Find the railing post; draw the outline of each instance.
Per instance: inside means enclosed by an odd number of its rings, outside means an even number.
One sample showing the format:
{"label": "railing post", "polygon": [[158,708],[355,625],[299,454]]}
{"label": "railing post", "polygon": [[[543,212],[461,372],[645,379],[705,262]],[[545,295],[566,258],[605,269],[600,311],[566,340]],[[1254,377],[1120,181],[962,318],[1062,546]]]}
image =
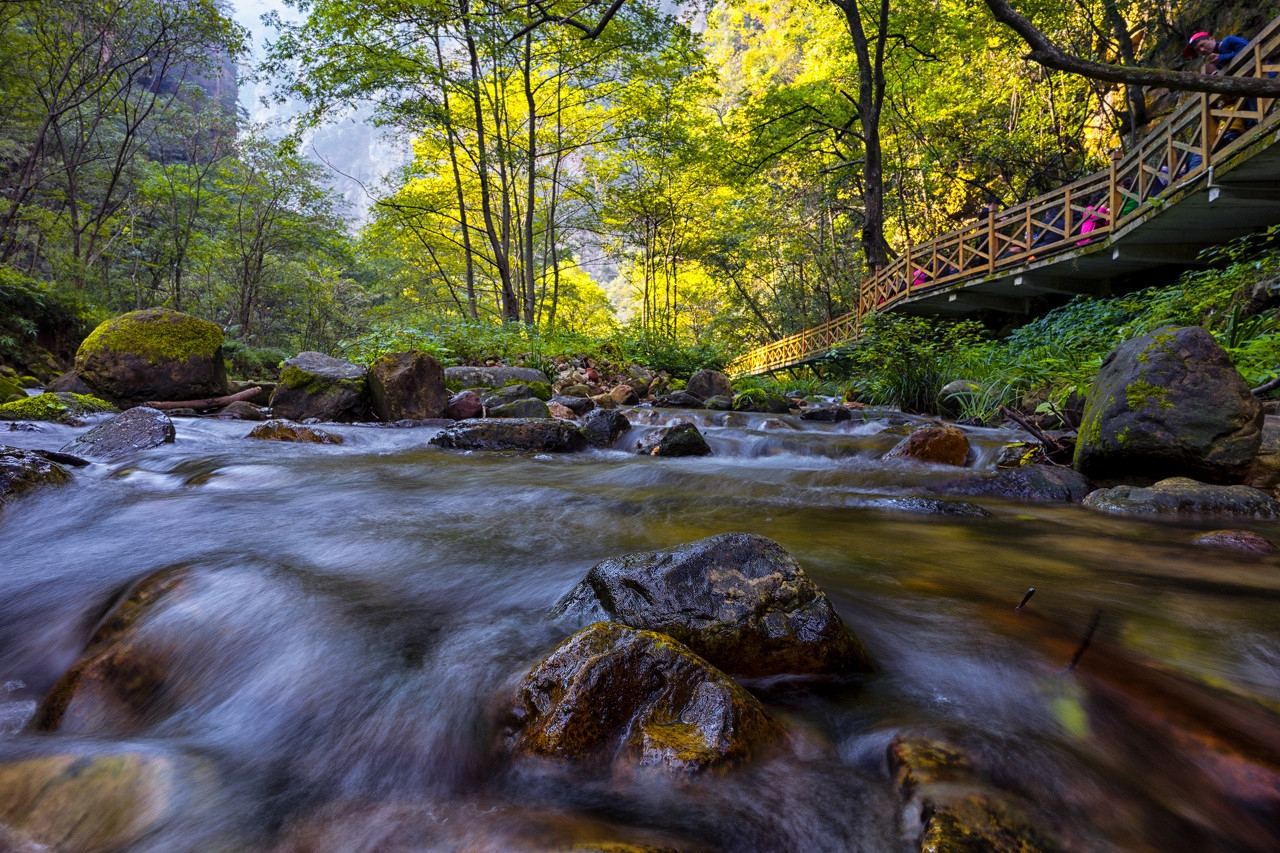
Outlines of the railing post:
{"label": "railing post", "polygon": [[1108,223],[1113,229],[1121,207],[1120,200],[1120,189],[1117,178],[1118,167],[1123,153],[1118,149],[1113,149],[1110,153],[1109,181]]}
{"label": "railing post", "polygon": [[995,268],[996,250],[996,216],[994,211],[988,211],[988,233],[987,237],[988,269],[988,274],[993,273]]}
{"label": "railing post", "polygon": [[1201,169],[1207,169],[1210,164],[1211,131],[1210,124],[1211,118],[1209,110],[1209,93],[1201,93],[1200,101],[1201,113],[1200,117],[1201,123],[1200,145],[1201,149]]}

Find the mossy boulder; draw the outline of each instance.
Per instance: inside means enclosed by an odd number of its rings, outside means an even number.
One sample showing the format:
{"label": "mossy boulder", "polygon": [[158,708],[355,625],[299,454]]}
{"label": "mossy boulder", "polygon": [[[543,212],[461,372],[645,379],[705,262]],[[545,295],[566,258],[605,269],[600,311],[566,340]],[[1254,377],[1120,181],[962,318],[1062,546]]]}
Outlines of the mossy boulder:
{"label": "mossy boulder", "polygon": [[118,410],[107,401],[95,397],[65,392],[57,392],[32,396],[13,402],[0,405],[0,420],[52,421],[72,425],[80,425],[82,418],[91,414],[112,413]]}
{"label": "mossy boulder", "polygon": [[552,414],[548,404],[535,397],[529,397],[497,405],[488,409],[487,413],[490,418],[541,419],[551,418]]}
{"label": "mossy boulder", "polygon": [[928,425],[915,430],[885,455],[884,459],[899,458],[908,458],[923,462],[961,467],[965,466],[970,450],[970,445],[967,437],[959,428],[949,425]]}
{"label": "mossy boulder", "polygon": [[569,422],[552,418],[542,419],[511,418],[507,419],[482,419],[462,421],[434,436],[428,443],[448,449],[501,451],[516,450],[542,452],[571,452],[586,449],[587,438],[577,426]]}
{"label": "mossy boulder", "polygon": [[287,360],[282,365],[280,379],[271,399],[272,414],[276,417],[299,421],[312,418],[329,422],[351,422],[365,420],[368,410],[368,393],[365,369],[349,361],[332,357],[321,353],[307,351]]}
{"label": "mossy boulder", "polygon": [[742,412],[754,412],[778,414],[787,414],[790,410],[791,404],[788,399],[779,395],[759,389],[749,389],[740,393],[733,398],[732,410]]}
{"label": "mossy boulder", "polygon": [[486,409],[491,409],[521,400],[535,397],[529,385],[524,383],[513,383],[485,394],[482,389],[474,389],[482,393],[482,400]]}
{"label": "mossy boulder", "polygon": [[215,324],[168,309],[156,308],[128,313],[102,323],[81,344],[75,358],[75,374],[99,396],[117,405],[129,407],[148,401],[168,401],[198,399],[221,396],[227,393],[222,330]]}
{"label": "mossy boulder", "polygon": [[648,433],[637,442],[635,450],[640,454],[667,457],[708,456],[713,452],[701,433],[693,423],[680,423]]}
{"label": "mossy boulder", "polygon": [[782,729],[752,695],[682,644],[664,635],[606,621],[589,625],[566,640],[522,680],[513,706],[514,750],[517,754],[624,767],[652,767],[676,774],[690,774],[748,758],[755,747],[782,736]]}
{"label": "mossy boulder", "polygon": [[1183,477],[1164,479],[1149,487],[1122,486],[1094,491],[1083,499],[1083,506],[1111,513],[1130,513],[1168,515],[1230,516],[1264,519],[1280,518],[1280,502],[1264,492],[1245,485],[1228,486],[1207,484]]}
{"label": "mossy boulder", "polygon": [[450,394],[445,386],[444,369],[434,357],[422,352],[404,352],[383,355],[370,365],[367,380],[372,411],[382,422],[389,423],[405,419],[429,419],[443,416],[449,405]]}
{"label": "mossy boulder", "polygon": [[254,439],[298,443],[311,443],[331,445],[339,445],[343,443],[342,437],[313,427],[294,424],[283,420],[273,419],[254,427],[246,437]]}
{"label": "mossy boulder", "polygon": [[0,445],[0,507],[13,498],[25,492],[45,485],[60,485],[70,481],[71,475],[65,468],[33,452],[23,449]]}
{"label": "mossy boulder", "polygon": [[555,607],[554,615],[584,621],[607,619],[641,629],[657,631],[680,640],[720,669],[735,675],[760,676],[783,674],[836,674],[869,672],[873,667],[864,646],[842,621],[828,599],[788,552],[774,541],[752,534],[722,534],[669,550],[633,554],[607,560],[593,567],[582,582]]}
{"label": "mossy boulder", "polygon": [[62,452],[101,461],[113,461],[140,451],[157,447],[175,441],[175,429],[171,420],[164,412],[148,407],[135,407],[96,426],[61,448]]}
{"label": "mossy boulder", "polygon": [[542,371],[532,368],[498,366],[490,367],[466,366],[454,366],[445,369],[445,378],[448,385],[452,390],[480,387],[499,388],[509,384],[518,383],[528,384],[540,383],[548,385],[548,400],[550,396],[550,383],[547,376]]}
{"label": "mossy boulder", "polygon": [[21,400],[28,396],[24,388],[17,382],[0,375],[0,404],[8,402],[12,400]]}
{"label": "mossy boulder", "polygon": [[1263,408],[1214,337],[1201,327],[1168,328],[1119,344],[1106,358],[1089,392],[1075,450],[1074,467],[1090,479],[1108,480],[1184,476],[1211,483],[1239,483],[1245,478],[1262,441]]}

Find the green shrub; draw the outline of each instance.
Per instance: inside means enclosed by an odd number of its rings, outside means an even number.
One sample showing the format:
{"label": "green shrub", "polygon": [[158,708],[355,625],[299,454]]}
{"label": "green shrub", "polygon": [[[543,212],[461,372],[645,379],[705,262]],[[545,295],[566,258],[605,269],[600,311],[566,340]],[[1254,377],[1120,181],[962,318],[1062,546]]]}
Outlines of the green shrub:
{"label": "green shrub", "polygon": [[224,359],[228,375],[237,378],[278,379],[280,374],[280,364],[292,355],[285,350],[271,347],[256,347],[235,340],[223,342]]}

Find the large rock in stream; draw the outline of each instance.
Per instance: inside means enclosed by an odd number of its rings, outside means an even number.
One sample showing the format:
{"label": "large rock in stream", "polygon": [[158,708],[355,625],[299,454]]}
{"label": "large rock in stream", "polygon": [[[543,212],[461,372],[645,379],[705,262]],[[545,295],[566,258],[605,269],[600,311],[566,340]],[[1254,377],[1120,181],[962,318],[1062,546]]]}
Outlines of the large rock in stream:
{"label": "large rock in stream", "polygon": [[389,423],[406,419],[422,420],[441,417],[449,407],[450,395],[446,387],[443,366],[433,357],[423,352],[404,352],[382,355],[369,366],[367,382],[373,412],[382,422]]}
{"label": "large rock in stream", "polygon": [[691,423],[679,423],[650,432],[637,442],[635,450],[639,454],[673,458],[710,455],[712,451],[701,432]]}
{"label": "large rock in stream", "polygon": [[1053,465],[1033,464],[994,473],[958,478],[926,486],[924,491],[955,496],[988,496],[1023,501],[1069,502],[1074,503],[1080,502],[1088,492],[1089,486],[1085,477],[1072,469]]}
{"label": "large rock in stream", "polygon": [[428,443],[448,449],[497,451],[514,450],[545,452],[571,452],[586,449],[587,440],[582,431],[574,424],[559,419],[484,419],[463,421],[433,437]]}
{"label": "large rock in stream", "polygon": [[926,425],[916,429],[884,456],[885,459],[898,458],[909,458],[924,462],[962,467],[966,464],[970,451],[970,446],[967,436],[957,427],[950,425]]}
{"label": "large rock in stream", "polygon": [[271,405],[273,416],[298,421],[309,419],[332,422],[350,422],[364,420],[368,409],[366,371],[354,363],[315,352],[304,352],[283,362],[280,380],[272,396]]}
{"label": "large rock in stream", "polygon": [[727,673],[749,677],[782,674],[835,674],[869,672],[873,667],[863,644],[845,625],[824,594],[787,551],[774,541],[752,534],[722,534],[670,550],[633,554],[607,560],[593,567],[582,582],[557,605],[553,613],[586,621],[606,619],[672,636]]}
{"label": "large rock in stream", "polygon": [[143,450],[150,449],[175,441],[175,428],[170,418],[161,411],[147,407],[135,407],[96,426],[62,447],[60,451],[100,461],[113,461]]}
{"label": "large rock in stream", "polygon": [[1262,439],[1263,408],[1224,351],[1209,333],[1201,327],[1167,328],[1119,344],[1106,358],[1089,392],[1075,450],[1074,467],[1090,479],[1161,478],[1184,476],[1211,483],[1239,483],[1245,478]]}
{"label": "large rock in stream", "polygon": [[513,708],[515,753],[562,759],[657,768],[680,775],[747,758],[756,745],[781,736],[782,730],[754,696],[681,644],[664,635],[600,621],[581,630],[562,643],[522,680]]}
{"label": "large rock in stream", "polygon": [[0,445],[0,510],[9,501],[20,494],[45,485],[60,485],[70,481],[71,475],[65,468],[33,452],[18,448]]}
{"label": "large rock in stream", "polygon": [[1162,480],[1149,487],[1122,486],[1094,491],[1084,499],[1083,505],[1090,508],[1115,513],[1216,516],[1231,516],[1260,519],[1280,519],[1280,502],[1260,490],[1245,485],[1227,486],[1205,484],[1183,477]]}
{"label": "large rock in stream", "polygon": [[714,370],[704,369],[696,372],[688,379],[685,389],[687,393],[701,400],[716,396],[724,396],[733,397],[733,392],[731,382],[725,374]]}
{"label": "large rock in stream", "polygon": [[223,396],[228,392],[223,355],[223,332],[218,325],[168,309],[155,308],[128,313],[102,323],[81,344],[75,357],[75,373],[97,395],[123,408],[147,401],[177,401]]}

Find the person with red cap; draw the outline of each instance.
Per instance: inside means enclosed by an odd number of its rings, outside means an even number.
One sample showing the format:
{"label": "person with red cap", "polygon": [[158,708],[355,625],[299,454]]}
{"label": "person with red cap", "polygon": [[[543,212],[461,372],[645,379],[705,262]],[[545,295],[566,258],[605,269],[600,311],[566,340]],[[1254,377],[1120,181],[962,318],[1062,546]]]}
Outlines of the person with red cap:
{"label": "person with red cap", "polygon": [[1205,61],[1204,72],[1212,74],[1222,70],[1243,49],[1248,46],[1248,41],[1240,36],[1232,35],[1226,37],[1219,42],[1208,32],[1197,32],[1191,36],[1183,52],[1184,57],[1201,57]]}

